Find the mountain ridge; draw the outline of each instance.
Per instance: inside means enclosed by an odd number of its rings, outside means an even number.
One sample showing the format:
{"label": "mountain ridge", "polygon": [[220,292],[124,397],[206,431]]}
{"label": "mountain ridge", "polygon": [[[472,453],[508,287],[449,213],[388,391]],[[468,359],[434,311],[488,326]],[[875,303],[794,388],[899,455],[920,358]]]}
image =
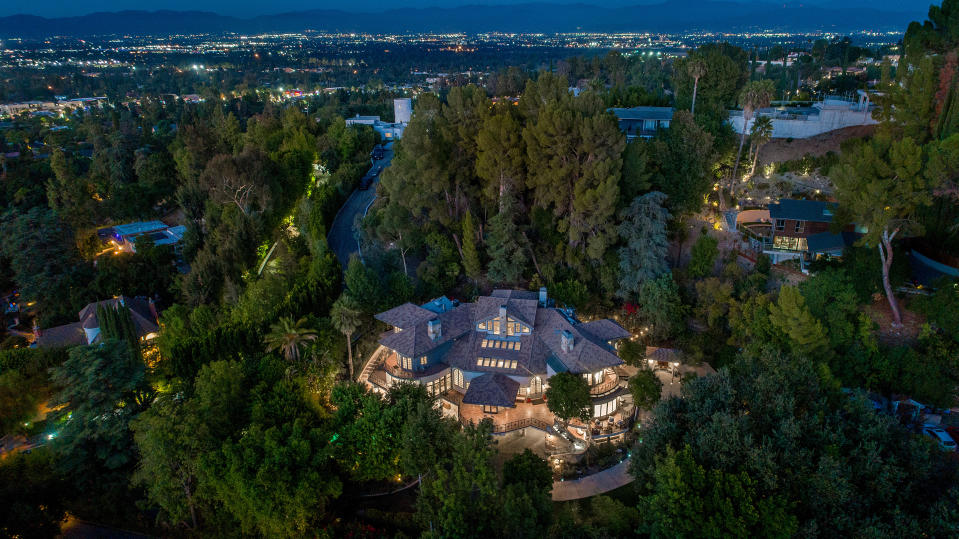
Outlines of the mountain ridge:
{"label": "mountain ridge", "polygon": [[653,31],[670,32],[696,30],[714,31],[756,29],[778,29],[796,31],[829,30],[833,31],[905,29],[909,21],[922,18],[923,13],[910,11],[888,11],[863,7],[831,7],[813,4],[746,4],[725,0],[667,0],[659,3],[619,7],[601,7],[584,3],[564,4],[541,2],[494,6],[488,5],[472,5],[444,8],[396,8],[377,13],[324,9],[297,11],[243,18],[197,10],[184,11],[162,10],[153,11],[129,10],[114,12],[98,12],[80,16],[49,18],[32,15],[13,15],[0,18],[0,36],[33,38],[57,35],[82,37],[93,35],[155,35],[179,33],[334,31],[349,31],[379,33],[450,32],[478,33],[487,31],[556,33],[581,31],[608,32]]}

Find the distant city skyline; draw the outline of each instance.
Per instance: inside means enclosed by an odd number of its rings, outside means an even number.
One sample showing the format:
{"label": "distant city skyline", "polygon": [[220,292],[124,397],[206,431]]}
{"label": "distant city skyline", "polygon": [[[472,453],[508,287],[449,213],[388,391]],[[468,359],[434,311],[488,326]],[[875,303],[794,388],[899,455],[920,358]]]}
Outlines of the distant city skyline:
{"label": "distant city skyline", "polygon": [[[47,17],[66,17],[106,11],[143,10],[208,11],[236,17],[248,17],[270,14],[319,9],[331,9],[355,12],[375,12],[405,7],[419,8],[428,7],[453,7],[467,5],[498,5],[540,3],[554,3],[598,5],[616,7],[661,3],[666,0],[399,0],[354,0],[348,3],[337,0],[289,0],[279,5],[251,0],[163,0],[146,3],[141,0],[90,0],[80,3],[69,3],[61,0],[40,3],[29,0],[8,0],[0,4],[0,16],[26,14]],[[928,0],[848,0],[841,3],[843,7],[863,6],[890,11],[908,11],[923,10],[932,3]],[[715,0],[752,4],[786,3],[791,4],[836,5],[829,0],[809,0],[782,2],[778,0]]]}

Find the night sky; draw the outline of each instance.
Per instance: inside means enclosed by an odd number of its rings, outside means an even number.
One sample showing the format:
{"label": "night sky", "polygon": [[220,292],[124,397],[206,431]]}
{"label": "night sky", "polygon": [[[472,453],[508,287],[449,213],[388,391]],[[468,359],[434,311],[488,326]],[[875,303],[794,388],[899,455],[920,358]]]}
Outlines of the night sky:
{"label": "night sky", "polygon": [[[81,2],[62,0],[48,0],[44,2],[33,0],[3,0],[0,4],[0,16],[22,13],[51,17],[71,16],[103,11],[116,11],[129,9],[144,10],[168,9],[175,10],[200,10],[241,17],[249,17],[263,14],[318,9],[339,9],[347,11],[379,11],[401,7],[418,7],[490,4],[494,5],[541,2],[552,3],[581,3],[612,6],[623,6],[659,3],[664,0],[351,0],[347,2],[332,0],[289,0],[279,3],[265,2],[261,0],[159,0],[151,2],[147,0],[88,0]],[[930,4],[930,0],[846,0],[840,3],[845,7],[867,6],[890,11],[913,11],[918,8],[924,10]],[[789,3],[803,4],[837,5],[832,0],[802,0]],[[738,0],[744,3],[780,3],[782,0]]]}

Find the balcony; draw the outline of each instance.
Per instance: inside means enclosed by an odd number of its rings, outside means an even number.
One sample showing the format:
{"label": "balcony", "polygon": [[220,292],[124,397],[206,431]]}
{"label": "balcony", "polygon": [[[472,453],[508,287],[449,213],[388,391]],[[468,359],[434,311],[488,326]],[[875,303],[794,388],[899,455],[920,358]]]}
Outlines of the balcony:
{"label": "balcony", "polygon": [[594,397],[605,394],[613,390],[619,386],[619,380],[615,373],[607,369],[604,373],[603,381],[596,385],[590,386],[590,395]]}

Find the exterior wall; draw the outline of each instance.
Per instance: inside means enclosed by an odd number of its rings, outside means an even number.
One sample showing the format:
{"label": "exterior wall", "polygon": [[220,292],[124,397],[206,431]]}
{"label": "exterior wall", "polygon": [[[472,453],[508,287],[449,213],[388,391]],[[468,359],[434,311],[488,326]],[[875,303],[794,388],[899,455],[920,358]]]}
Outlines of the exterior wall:
{"label": "exterior wall", "polygon": [[[847,105],[843,106],[825,106],[820,109],[819,114],[813,114],[807,117],[787,118],[772,118],[773,138],[807,138],[831,131],[851,126],[877,124],[878,122],[872,118],[869,110],[860,110],[854,105]],[[729,122],[737,134],[742,134],[744,119],[741,111],[730,111]],[[747,127],[747,132],[755,119],[755,115]]]}

